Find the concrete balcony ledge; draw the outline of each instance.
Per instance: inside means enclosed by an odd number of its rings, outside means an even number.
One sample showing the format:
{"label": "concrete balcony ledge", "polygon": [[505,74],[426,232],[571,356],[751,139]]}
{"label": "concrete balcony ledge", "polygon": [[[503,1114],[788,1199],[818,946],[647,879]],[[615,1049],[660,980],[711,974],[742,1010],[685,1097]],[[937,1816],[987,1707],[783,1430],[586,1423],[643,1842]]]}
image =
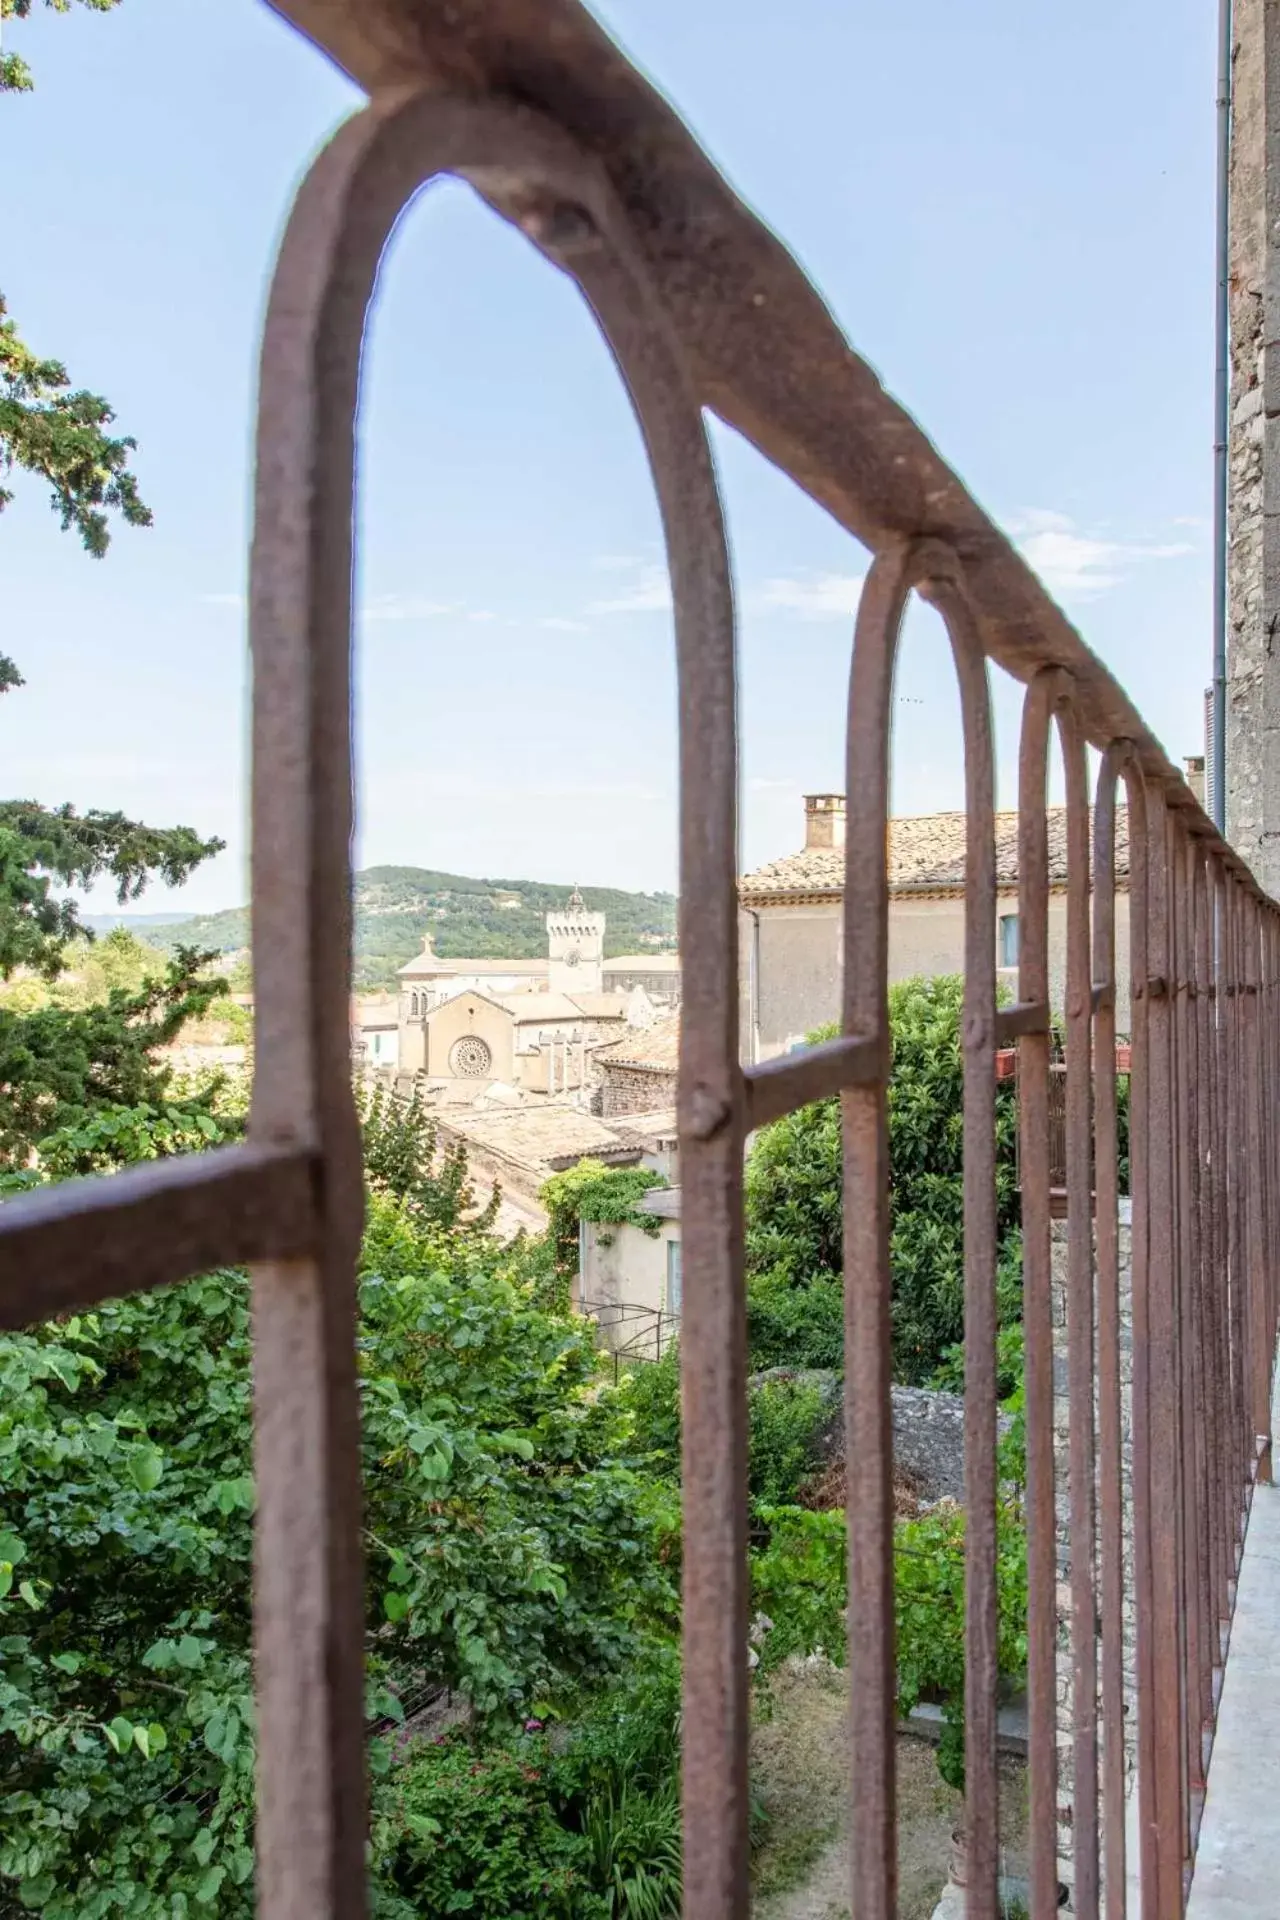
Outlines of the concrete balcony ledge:
{"label": "concrete balcony ledge", "polygon": [[[1242,1562],[1187,1920],[1259,1920],[1280,1912],[1280,1643],[1280,1488],[1260,1484],[1254,1492]],[[1280,1410],[1280,1396],[1273,1404],[1273,1433]]]}

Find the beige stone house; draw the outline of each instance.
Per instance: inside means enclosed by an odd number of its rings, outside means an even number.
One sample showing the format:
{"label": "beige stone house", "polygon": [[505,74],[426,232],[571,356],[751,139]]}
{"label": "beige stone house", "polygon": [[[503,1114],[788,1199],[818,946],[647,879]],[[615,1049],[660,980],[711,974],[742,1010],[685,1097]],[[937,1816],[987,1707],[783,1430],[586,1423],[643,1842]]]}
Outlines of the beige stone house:
{"label": "beige stone house", "polygon": [[[765,1060],[798,1045],[813,1028],[838,1020],[843,947],[845,796],[826,794],[806,797],[804,848],[751,872],[740,881],[741,1001],[743,1059]],[[963,971],[965,842],[966,817],[962,811],[890,820],[888,833],[890,981]],[[995,814],[998,892],[996,934],[998,975],[1012,997],[1016,995],[1018,950],[1018,817],[1015,811]],[[1048,809],[1050,983],[1052,1004],[1061,1007],[1065,981],[1066,885],[1066,810]],[[1122,808],[1117,819],[1117,1026],[1128,1032],[1129,876],[1127,817]]]}
{"label": "beige stone house", "polygon": [[596,1322],[600,1343],[615,1354],[642,1359],[658,1359],[678,1335],[682,1308],[681,1194],[678,1187],[655,1188],[642,1198],[638,1209],[651,1218],[650,1231],[631,1223],[580,1222],[579,1269],[573,1289],[573,1306]]}

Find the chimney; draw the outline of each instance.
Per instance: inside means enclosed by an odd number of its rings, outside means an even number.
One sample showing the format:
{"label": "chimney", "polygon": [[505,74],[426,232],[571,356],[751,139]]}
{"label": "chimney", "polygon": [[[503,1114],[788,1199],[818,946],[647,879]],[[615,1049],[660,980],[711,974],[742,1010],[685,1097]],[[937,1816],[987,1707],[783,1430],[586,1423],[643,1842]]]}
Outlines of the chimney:
{"label": "chimney", "polygon": [[846,800],[843,794],[827,794],[805,795],[805,849],[843,849],[846,841]]}
{"label": "chimney", "polygon": [[1206,805],[1206,757],[1202,755],[1191,755],[1184,758],[1184,769],[1186,781],[1202,808]]}

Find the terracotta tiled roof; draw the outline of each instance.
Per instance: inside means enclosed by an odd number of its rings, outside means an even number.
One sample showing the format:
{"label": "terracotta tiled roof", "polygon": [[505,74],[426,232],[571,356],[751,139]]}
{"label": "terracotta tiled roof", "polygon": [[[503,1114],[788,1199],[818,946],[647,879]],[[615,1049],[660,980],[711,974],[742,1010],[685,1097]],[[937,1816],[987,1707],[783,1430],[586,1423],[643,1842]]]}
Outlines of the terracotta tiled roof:
{"label": "terracotta tiled roof", "polygon": [[441,1131],[502,1155],[543,1177],[551,1172],[554,1162],[637,1152],[638,1144],[631,1136],[624,1137],[608,1123],[579,1109],[546,1104],[483,1113],[448,1109],[438,1112]]}
{"label": "terracotta tiled roof", "polygon": [[545,980],[549,966],[547,958],[442,957],[431,953],[421,953],[397,970],[399,978],[409,980],[456,976],[481,978],[490,976],[526,977]]}
{"label": "terracotta tiled roof", "polygon": [[656,1072],[673,1073],[678,1065],[680,1029],[680,1015],[671,1015],[646,1030],[640,1030],[596,1052],[596,1061],[604,1066],[629,1067]]}
{"label": "terracotta tiled roof", "polygon": [[668,1139],[674,1139],[678,1133],[677,1115],[674,1108],[666,1108],[651,1112],[630,1112],[615,1117],[610,1123],[621,1134],[638,1138],[649,1144]]}
{"label": "terracotta tiled roof", "polygon": [[680,971],[680,956],[676,953],[662,951],[606,957],[601,964],[606,974],[613,971],[665,973],[675,973]]}
{"label": "terracotta tiled roof", "polygon": [[[890,893],[961,893],[964,883],[966,815],[961,811],[891,819],[888,834]],[[740,896],[748,904],[793,896],[829,895],[837,898],[843,893],[845,856],[842,849],[810,848],[774,861],[743,877],[740,883]],[[1016,887],[1018,876],[1018,813],[1010,811],[995,814],[997,881],[1002,888]],[[1066,885],[1066,808],[1053,806],[1047,810],[1050,885]],[[1116,868],[1118,883],[1127,884],[1129,869],[1127,809],[1117,809]]]}

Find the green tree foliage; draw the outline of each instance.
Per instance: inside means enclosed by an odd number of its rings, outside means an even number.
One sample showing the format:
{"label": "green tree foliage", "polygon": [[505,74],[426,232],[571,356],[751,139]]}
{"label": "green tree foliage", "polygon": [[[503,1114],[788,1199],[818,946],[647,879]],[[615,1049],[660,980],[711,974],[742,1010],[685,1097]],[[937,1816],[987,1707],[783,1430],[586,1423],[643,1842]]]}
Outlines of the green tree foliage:
{"label": "green tree foliage", "polygon": [[226,981],[206,973],[207,955],[182,950],[167,966],[163,977],[150,981],[140,992],[113,989],[104,1002],[77,1009],[48,1005],[26,1014],[0,1006],[0,1168],[23,1167],[40,1141],[61,1130],[82,1128],[97,1116],[116,1109],[165,1108],[174,1104],[172,1067],[157,1060],[157,1050],[171,1043],[190,1019],[197,1017],[226,992]]}
{"label": "green tree foliage", "polygon": [[[752,1384],[748,1404],[748,1486],[752,1498],[771,1506],[791,1502],[821,1465],[821,1436],[830,1415],[830,1403],[815,1380],[784,1375]],[[626,1378],[634,1424],[634,1443],[638,1460],[661,1477],[677,1482],[681,1472],[680,1362],[678,1348],[672,1347],[657,1361],[636,1366]]]}
{"label": "green tree foliage", "polygon": [[[88,553],[100,558],[109,546],[108,512],[118,512],[127,525],[148,526],[153,521],[126,460],[137,444],[131,437],[115,437],[107,431],[116,416],[104,398],[82,389],[73,390],[67,370],[60,361],[40,356],[23,342],[0,294],[0,475],[20,468],[46,481],[63,528],[77,531]],[[32,72],[20,56],[0,49],[0,94],[31,91]],[[29,17],[33,0],[0,0],[0,30],[7,19]],[[109,12],[118,0],[80,0],[90,11]],[[45,0],[56,12],[69,13],[72,0]],[[0,486],[0,512],[13,498],[12,492]]]}
{"label": "green tree foliage", "polygon": [[[122,1911],[142,1920],[206,1911],[237,1920],[251,1914],[253,1722],[249,1658],[251,1473],[248,1280],[224,1271],[0,1340],[0,1885],[51,1920],[93,1920]],[[675,1607],[674,1507],[664,1489],[627,1465],[631,1424],[625,1396],[599,1387],[595,1353],[582,1326],[538,1312],[510,1252],[424,1200],[422,1168],[392,1193],[385,1160],[371,1196],[359,1285],[371,1722],[393,1723],[427,1682],[449,1685],[473,1703],[476,1728],[516,1729],[535,1706],[548,1709],[633,1662],[646,1635],[671,1633]],[[171,1149],[173,1121],[139,1118],[93,1134],[98,1157]]]}
{"label": "green tree foliage", "polygon": [[[923,1699],[943,1707],[944,1733],[937,1760],[944,1781],[961,1791],[964,1783],[964,1512],[946,1501],[918,1518],[898,1521],[895,1526],[894,1572],[899,1714],[907,1714]],[[787,1657],[820,1651],[843,1663],[846,1647],[847,1544],[845,1515],[839,1510],[816,1512],[787,1506],[757,1509],[757,1524],[768,1529],[767,1544],[752,1557],[752,1603],[771,1622],[761,1648],[762,1665],[769,1670]],[[998,1670],[1005,1689],[1015,1692],[1024,1682],[1026,1659],[1026,1533],[1018,1491],[1006,1486],[999,1509],[997,1554]]]}
{"label": "green tree foliage", "polygon": [[[87,552],[100,559],[110,545],[108,514],[114,510],[130,526],[150,526],[154,517],[140,496],[136,478],[126,463],[137,442],[130,436],[113,436],[108,430],[116,415],[103,396],[71,387],[69,373],[60,361],[39,356],[22,341],[0,295],[0,473],[9,474],[17,467],[46,482],[63,529],[76,531]],[[14,498],[12,490],[0,486],[0,511]]]}
{"label": "green tree foliage", "polygon": [[[31,90],[34,83],[29,67],[18,55],[0,53],[0,91],[22,92]],[[27,19],[31,14],[32,0],[0,0],[0,29],[6,19]],[[104,13],[112,10],[119,0],[79,0],[89,10]],[[45,0],[45,4],[56,12],[67,13],[71,11],[71,0]]]}
{"label": "green tree foliage", "polygon": [[[927,1381],[963,1332],[963,1069],[959,1037],[964,984],[956,976],[905,981],[890,989],[889,1004],[893,1055],[888,1103],[894,1367],[898,1379],[916,1383]],[[754,1365],[839,1365],[841,1361],[841,1150],[839,1104],[833,1099],[805,1107],[763,1131],[748,1162],[746,1186],[750,1332]],[[1015,1095],[1002,1083],[996,1094],[997,1221],[1001,1252],[999,1313],[1005,1322],[1020,1316]]]}
{"label": "green tree foliage", "polygon": [[483,1245],[497,1216],[502,1193],[496,1185],[482,1208],[478,1206],[465,1146],[440,1144],[438,1123],[425,1106],[417,1089],[409,1096],[366,1083],[357,1088],[356,1099],[361,1123],[366,1177],[372,1189],[403,1201],[417,1228],[445,1235],[468,1233]]}
{"label": "green tree foliage", "polygon": [[371,1205],[360,1297],[365,1339],[365,1428],[370,1457],[366,1488],[371,1583],[380,1613],[397,1628],[395,1644],[411,1664],[427,1662],[489,1718],[512,1719],[532,1700],[553,1698],[579,1677],[618,1669],[648,1619],[670,1620],[675,1596],[654,1554],[656,1538],[674,1528],[675,1516],[660,1489],[617,1462],[628,1449],[628,1421],[622,1397],[598,1390],[596,1353],[584,1325],[536,1310],[502,1257],[481,1257],[466,1243],[444,1265],[437,1240],[421,1236],[399,1202],[375,1197]]}
{"label": "green tree foliage", "polygon": [[679,1913],[681,1851],[677,1783],[681,1668],[674,1645],[658,1642],[629,1676],[592,1699],[554,1739],[540,1727],[479,1754],[459,1735],[418,1749],[386,1779],[378,1795],[374,1830],[383,1896],[379,1919],[429,1920],[463,1911],[479,1920],[507,1920],[517,1915],[574,1920],[661,1920]]}

